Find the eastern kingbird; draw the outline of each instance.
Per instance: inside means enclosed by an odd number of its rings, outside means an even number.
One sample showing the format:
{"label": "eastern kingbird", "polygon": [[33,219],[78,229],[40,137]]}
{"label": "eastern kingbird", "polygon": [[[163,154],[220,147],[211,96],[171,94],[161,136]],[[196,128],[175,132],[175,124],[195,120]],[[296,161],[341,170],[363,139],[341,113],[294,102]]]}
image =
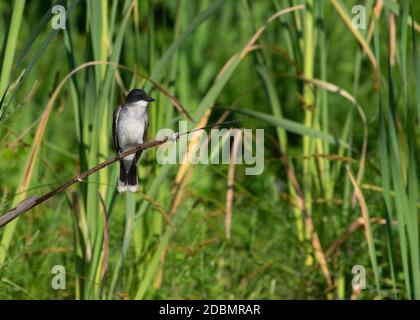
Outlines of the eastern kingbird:
{"label": "eastern kingbird", "polygon": [[[135,147],[139,144],[145,143],[149,122],[149,117],[147,107],[149,102],[156,101],[152,98],[142,89],[132,89],[129,93],[124,104],[116,107],[113,116],[113,142],[115,151],[119,154]],[[138,188],[137,173],[137,163],[143,151],[139,151],[135,154],[129,155],[120,160],[120,173],[117,186],[118,192],[126,192],[124,191],[136,192]]]}

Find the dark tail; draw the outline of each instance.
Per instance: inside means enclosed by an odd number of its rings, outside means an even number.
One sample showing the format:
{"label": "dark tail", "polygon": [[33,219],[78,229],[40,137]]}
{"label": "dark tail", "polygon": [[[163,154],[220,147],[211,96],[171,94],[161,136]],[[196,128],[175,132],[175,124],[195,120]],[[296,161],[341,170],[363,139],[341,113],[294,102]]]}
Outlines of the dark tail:
{"label": "dark tail", "polygon": [[123,163],[121,161],[120,163],[120,173],[118,181],[117,188],[118,192],[126,192],[124,191],[136,192],[138,188],[137,171],[137,167],[134,161],[128,173],[126,171]]}

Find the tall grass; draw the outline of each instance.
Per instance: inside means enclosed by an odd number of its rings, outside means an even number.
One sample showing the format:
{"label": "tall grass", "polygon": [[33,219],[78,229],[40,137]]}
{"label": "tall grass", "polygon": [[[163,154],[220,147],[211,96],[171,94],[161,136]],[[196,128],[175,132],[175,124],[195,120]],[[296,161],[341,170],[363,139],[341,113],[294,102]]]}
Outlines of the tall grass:
{"label": "tall grass", "polygon": [[[0,128],[4,150],[0,151],[1,209],[8,209],[29,195],[45,193],[55,185],[113,155],[110,140],[112,111],[131,88],[142,87],[158,100],[150,109],[149,138],[153,138],[162,127],[178,130],[178,120],[186,120],[188,130],[225,118],[239,118],[244,128],[265,128],[265,172],[260,176],[245,176],[242,165],[234,168],[224,165],[195,166],[187,163],[174,166],[157,164],[153,149],[143,154],[139,168],[140,191],[135,194],[116,194],[117,166],[106,168],[74,188],[0,230],[0,297],[102,299],[187,298],[420,298],[418,148],[420,109],[420,72],[417,16],[419,11],[412,1],[365,1],[368,29],[353,29],[351,7],[346,1],[279,0],[265,1],[206,0],[201,2],[152,0],[96,1],[56,2],[67,6],[66,31],[50,28],[51,8],[23,1],[0,5],[7,22],[2,22],[0,93]],[[67,269],[68,289],[58,292],[49,288],[51,266],[62,263]],[[352,266],[363,265],[367,272],[367,290],[352,288]],[[194,141],[180,142],[181,158],[200,145],[199,134]],[[225,221],[229,221],[230,239],[225,239]]]}

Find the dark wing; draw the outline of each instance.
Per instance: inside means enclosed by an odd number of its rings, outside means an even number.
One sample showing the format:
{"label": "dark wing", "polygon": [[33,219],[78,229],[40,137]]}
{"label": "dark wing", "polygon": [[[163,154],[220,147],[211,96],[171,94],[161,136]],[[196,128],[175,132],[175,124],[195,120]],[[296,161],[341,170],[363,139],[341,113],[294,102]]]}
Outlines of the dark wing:
{"label": "dark wing", "polygon": [[147,138],[148,134],[149,120],[147,116],[144,130],[143,137],[143,144],[146,143]]}
{"label": "dark wing", "polygon": [[[146,119],[145,126],[143,136],[143,144],[146,143],[147,136],[148,132],[149,122],[148,115]],[[140,158],[141,154],[142,154],[143,150],[141,150],[136,153],[136,164],[137,162]]]}
{"label": "dark wing", "polygon": [[112,132],[113,144],[116,153],[119,153],[120,149],[119,147],[117,131],[118,129],[118,122],[121,109],[121,106],[117,106],[114,111],[113,116]]}

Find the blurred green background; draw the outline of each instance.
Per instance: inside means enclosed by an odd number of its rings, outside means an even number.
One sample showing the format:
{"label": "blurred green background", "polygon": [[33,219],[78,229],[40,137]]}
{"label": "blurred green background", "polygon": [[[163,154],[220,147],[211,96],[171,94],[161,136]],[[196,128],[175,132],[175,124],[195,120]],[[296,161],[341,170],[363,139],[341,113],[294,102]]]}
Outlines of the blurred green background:
{"label": "blurred green background", "polygon": [[[214,0],[4,1],[0,2],[0,94],[3,98],[0,111],[0,209],[5,212],[30,195],[41,195],[114,154],[111,144],[112,111],[131,88],[143,88],[158,100],[150,109],[149,139],[153,139],[160,128],[178,129],[178,121],[189,119],[173,105],[180,103],[195,120],[187,122],[190,129],[224,120],[239,119],[241,128],[264,129],[265,167],[262,175],[245,176],[245,165],[160,165],[156,161],[154,148],[144,153],[140,165],[140,191],[135,194],[116,194],[117,165],[110,166],[44,203],[0,229],[0,299],[420,299],[419,192],[420,83],[419,34],[420,5],[418,1],[284,0]],[[53,265],[63,265],[66,270],[66,290],[56,290],[51,287]],[[352,287],[352,267],[361,264],[366,269],[366,288],[361,290]],[[365,7],[366,29],[354,29],[352,8],[359,3]],[[53,5],[65,6],[65,30],[52,28]]]}

